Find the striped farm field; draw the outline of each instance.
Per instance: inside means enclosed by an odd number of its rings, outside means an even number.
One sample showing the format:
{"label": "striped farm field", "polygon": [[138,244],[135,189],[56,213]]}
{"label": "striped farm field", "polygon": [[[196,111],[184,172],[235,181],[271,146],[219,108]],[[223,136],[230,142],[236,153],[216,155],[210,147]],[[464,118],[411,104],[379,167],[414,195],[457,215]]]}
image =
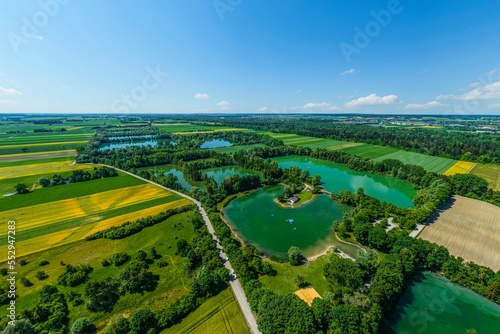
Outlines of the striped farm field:
{"label": "striped farm field", "polygon": [[[80,218],[114,209],[118,209],[124,207],[170,195],[173,195],[156,186],[149,184],[146,184],[137,186],[117,189],[98,193],[86,196],[44,203],[0,212],[0,221],[16,220],[18,223],[16,230],[21,231],[30,229],[72,219]],[[58,187],[66,187],[64,185]]]}
{"label": "striped farm field", "polygon": [[490,267],[495,271],[500,270],[500,226],[500,207],[478,200],[458,196],[454,196],[450,201],[446,209],[439,213],[438,218],[420,233],[419,237],[446,247],[452,255],[461,257],[466,261],[472,261],[478,264]]}
{"label": "striped farm field", "polygon": [[475,163],[462,161],[459,161],[442,174],[449,176],[451,176],[457,174],[466,174],[474,167]]}
{"label": "striped farm field", "polygon": [[484,164],[477,163],[470,172],[470,174],[476,175],[483,178],[488,181],[490,187],[494,190],[500,191],[500,165]]}
{"label": "striped farm field", "polygon": [[388,159],[392,159],[399,160],[406,164],[422,166],[426,171],[431,172],[435,172],[441,174],[445,172],[457,162],[456,160],[445,158],[426,155],[412,152],[404,151],[398,151],[393,153],[382,156],[374,159],[376,161],[382,161]]}
{"label": "striped farm field", "polygon": [[392,148],[384,146],[380,146],[368,144],[359,144],[361,145],[351,146],[341,150],[347,153],[354,155],[365,158],[374,159],[382,157],[395,152],[398,152],[399,150]]}
{"label": "striped farm field", "polygon": [[[118,226],[128,221],[134,221],[143,217],[152,216],[171,209],[192,204],[188,199],[181,199],[174,195],[163,197],[161,201],[156,201],[156,204],[161,203],[166,203],[150,207],[150,205],[154,205],[154,201],[144,201],[146,208],[141,210],[139,205],[126,206],[120,210],[114,210],[111,212],[99,212],[95,214],[90,214],[81,219],[69,219],[58,222],[50,223],[31,228],[18,229],[18,241],[15,246],[19,250],[20,256],[28,255],[59,246],[85,239],[85,237],[94,233],[111,227]],[[0,249],[5,249],[6,254],[6,243],[0,241]],[[6,260],[5,257],[0,256],[0,261]],[[107,216],[112,216],[115,214],[119,215],[106,219]],[[22,220],[15,220],[19,225]],[[126,211],[128,213],[119,214]]]}

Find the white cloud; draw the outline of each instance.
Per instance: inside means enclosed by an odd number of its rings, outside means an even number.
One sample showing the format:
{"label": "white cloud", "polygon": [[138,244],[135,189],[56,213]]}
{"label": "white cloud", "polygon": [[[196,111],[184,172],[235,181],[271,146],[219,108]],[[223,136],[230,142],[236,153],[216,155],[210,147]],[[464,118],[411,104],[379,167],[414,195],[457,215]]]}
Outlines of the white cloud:
{"label": "white cloud", "polygon": [[398,101],[398,97],[396,95],[378,96],[375,94],[370,94],[370,95],[353,100],[345,104],[345,107],[351,108],[352,107],[378,106],[383,105],[389,105],[397,102]]}
{"label": "white cloud", "polygon": [[198,93],[197,95],[196,93],[194,97],[197,99],[201,100],[205,100],[209,99],[210,96],[208,94],[204,93]]}
{"label": "white cloud", "polygon": [[0,105],[13,105],[18,104],[15,101],[11,100],[0,100]]}
{"label": "white cloud", "polygon": [[333,111],[340,110],[342,109],[338,107],[331,104],[327,102],[323,102],[319,103],[308,103],[303,106],[303,109],[306,110],[311,110],[313,109],[320,110]]}
{"label": "white cloud", "polygon": [[264,106],[265,107],[262,107],[258,108],[258,112],[266,112],[270,109],[269,108]]}
{"label": "white cloud", "polygon": [[33,36],[34,38],[40,41],[43,41],[44,39],[44,37],[40,35],[37,35]]}
{"label": "white cloud", "polygon": [[0,87],[0,94],[5,95],[20,95],[21,93],[21,92],[13,88],[6,88]]}
{"label": "white cloud", "polygon": [[406,109],[416,109],[420,110],[446,106],[446,104],[441,103],[437,101],[433,101],[423,104],[409,104],[403,108]]}
{"label": "white cloud", "polygon": [[500,109],[500,103],[494,103],[496,104],[492,104],[487,107],[490,109]]}
{"label": "white cloud", "polygon": [[228,110],[229,108],[230,103],[226,101],[221,101],[216,104],[220,109],[221,110]]}
{"label": "white cloud", "polygon": [[478,100],[493,100],[500,99],[500,81],[495,82],[484,86],[479,86],[479,83],[473,83],[472,86],[469,86],[470,88],[477,87],[464,94],[458,95],[448,94],[450,95],[440,95],[435,98],[438,100],[451,100],[449,99],[465,101]]}
{"label": "white cloud", "polygon": [[343,72],[339,73],[340,76],[348,75],[360,72],[360,70],[356,70],[355,68],[352,68]]}

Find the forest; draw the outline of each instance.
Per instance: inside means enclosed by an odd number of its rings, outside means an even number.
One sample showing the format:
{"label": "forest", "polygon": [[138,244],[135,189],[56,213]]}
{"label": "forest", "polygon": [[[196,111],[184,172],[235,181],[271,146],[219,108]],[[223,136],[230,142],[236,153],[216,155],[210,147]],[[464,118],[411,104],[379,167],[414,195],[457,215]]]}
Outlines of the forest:
{"label": "forest", "polygon": [[264,117],[250,116],[248,117],[232,117],[218,118],[217,120],[221,125],[251,129],[261,131],[268,131],[278,133],[293,133],[299,135],[388,146],[396,148],[434,156],[438,156],[460,160],[487,163],[500,163],[500,140],[498,135],[483,133],[479,136],[474,132],[450,131],[420,128],[409,128],[385,127],[359,124],[361,125],[340,124],[331,120],[326,120],[320,117],[284,117],[274,116]]}

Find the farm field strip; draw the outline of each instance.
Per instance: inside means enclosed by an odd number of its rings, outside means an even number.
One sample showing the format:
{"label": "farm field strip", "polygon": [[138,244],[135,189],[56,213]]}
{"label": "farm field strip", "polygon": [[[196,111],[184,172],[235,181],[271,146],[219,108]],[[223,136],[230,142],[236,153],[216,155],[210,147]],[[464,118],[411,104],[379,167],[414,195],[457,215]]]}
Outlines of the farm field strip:
{"label": "farm field strip", "polygon": [[374,159],[379,158],[391,153],[398,152],[399,150],[392,148],[384,146],[380,146],[368,144],[363,144],[349,147],[341,149],[346,153],[366,158]]}
{"label": "farm field strip", "polygon": [[477,163],[470,171],[469,173],[484,178],[488,182],[489,186],[494,190],[500,191],[500,165],[496,165],[486,164]]}
{"label": "farm field strip", "polygon": [[423,231],[419,234],[420,238],[442,245],[448,248],[451,255],[460,256],[466,260],[490,267],[495,271],[500,270],[500,232],[500,208],[491,204],[477,200],[454,195],[454,201],[451,207],[441,212],[435,222],[425,227]]}
{"label": "farm field strip", "polygon": [[50,162],[37,164],[25,165],[10,167],[0,167],[0,180],[10,178],[15,178],[23,176],[38,175],[45,173],[47,173],[46,177],[50,178],[55,173],[63,173],[70,172],[78,170],[87,169],[93,169],[94,165],[84,164],[72,165],[72,162],[64,161],[62,162]]}
{"label": "farm field strip", "polygon": [[78,141],[67,141],[63,142],[43,143],[32,143],[20,144],[4,145],[0,145],[1,150],[2,149],[13,148],[21,148],[25,147],[29,149],[31,147],[35,147],[42,146],[47,147],[59,145],[74,144],[83,144],[88,142],[86,140],[82,141],[80,140]]}
{"label": "farm field strip", "polygon": [[447,170],[444,174],[445,175],[465,174],[469,173],[469,172],[475,165],[476,164],[472,162],[458,161],[458,162]]}
{"label": "farm field strip", "polygon": [[60,157],[58,158],[47,159],[33,160],[27,160],[8,162],[0,162],[0,168],[7,167],[15,167],[29,165],[42,164],[50,162],[68,162],[71,164],[74,160],[74,158],[70,157]]}
{"label": "farm field strip", "polygon": [[333,148],[337,146],[340,146],[345,145],[346,142],[333,140],[325,139],[323,141],[311,143],[307,143],[300,146],[303,146],[308,147],[312,149],[323,148],[328,149]]}
{"label": "farm field strip", "polygon": [[358,146],[363,145],[365,144],[358,143],[346,142],[345,144],[341,144],[328,147],[327,148],[327,149],[332,150],[340,150],[346,148]]}
{"label": "farm field strip", "polygon": [[314,138],[310,137],[312,138],[299,138],[290,140],[286,139],[284,141],[285,145],[301,146],[302,144],[306,144],[311,143],[320,142],[324,141],[324,139],[318,138]]}
{"label": "farm field strip", "polygon": [[127,188],[123,188],[97,193],[92,195],[24,207],[12,210],[0,212],[0,221],[18,220],[17,231],[21,231],[48,224],[49,223],[55,223],[66,220],[83,217],[104,211],[120,208],[161,197],[165,197],[166,191],[150,184],[146,184]]}
{"label": "farm field strip", "polygon": [[55,145],[62,142],[64,143],[87,142],[90,140],[92,136],[75,137],[76,135],[69,137],[59,138],[55,136],[51,138],[26,137],[19,137],[11,138],[13,137],[8,138],[0,139],[0,146],[19,145]]}
{"label": "farm field strip", "polygon": [[297,137],[297,135],[293,134],[288,134],[276,133],[272,133],[268,132],[270,133],[263,133],[261,134],[266,134],[276,139],[281,139],[291,137]]}
{"label": "farm field strip", "polygon": [[0,162],[9,162],[27,160],[31,160],[46,159],[62,157],[67,157],[71,156],[76,157],[76,150],[62,150],[60,151],[39,152],[35,153],[26,153],[16,154],[0,155]]}
{"label": "farm field strip", "polygon": [[393,153],[382,156],[373,160],[378,161],[382,161],[388,159],[394,159],[402,161],[404,163],[416,165],[421,166],[425,169],[430,172],[443,173],[456,163],[456,160],[451,159],[432,156],[425,155],[423,154],[405,151],[398,151]]}
{"label": "farm field strip", "polygon": [[92,229],[88,231],[85,235],[85,237],[95,233],[109,228],[115,226],[119,226],[127,221],[133,221],[142,218],[155,215],[166,210],[171,209],[193,204],[188,200],[183,198],[179,198],[172,202],[167,203],[141,210],[136,211],[126,214],[103,220],[92,226]]}

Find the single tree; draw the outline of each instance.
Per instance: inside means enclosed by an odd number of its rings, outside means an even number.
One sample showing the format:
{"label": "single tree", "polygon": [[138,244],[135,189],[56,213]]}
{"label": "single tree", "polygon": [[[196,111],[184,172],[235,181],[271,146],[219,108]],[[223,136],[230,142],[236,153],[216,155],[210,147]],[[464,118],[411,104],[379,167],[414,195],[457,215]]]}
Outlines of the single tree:
{"label": "single tree", "polygon": [[75,321],[71,328],[71,333],[74,334],[92,334],[96,333],[96,328],[87,318],[83,317],[84,318],[80,318]]}
{"label": "single tree", "polygon": [[17,193],[20,194],[25,194],[29,193],[29,190],[27,185],[23,183],[19,183],[14,187]]}
{"label": "single tree", "polygon": [[295,246],[291,246],[288,252],[289,261],[292,266],[295,266],[300,265],[302,258],[303,257],[299,248]]}
{"label": "single tree", "polygon": [[41,178],[40,178],[38,182],[42,187],[46,187],[50,186],[51,182],[48,178],[43,177]]}

